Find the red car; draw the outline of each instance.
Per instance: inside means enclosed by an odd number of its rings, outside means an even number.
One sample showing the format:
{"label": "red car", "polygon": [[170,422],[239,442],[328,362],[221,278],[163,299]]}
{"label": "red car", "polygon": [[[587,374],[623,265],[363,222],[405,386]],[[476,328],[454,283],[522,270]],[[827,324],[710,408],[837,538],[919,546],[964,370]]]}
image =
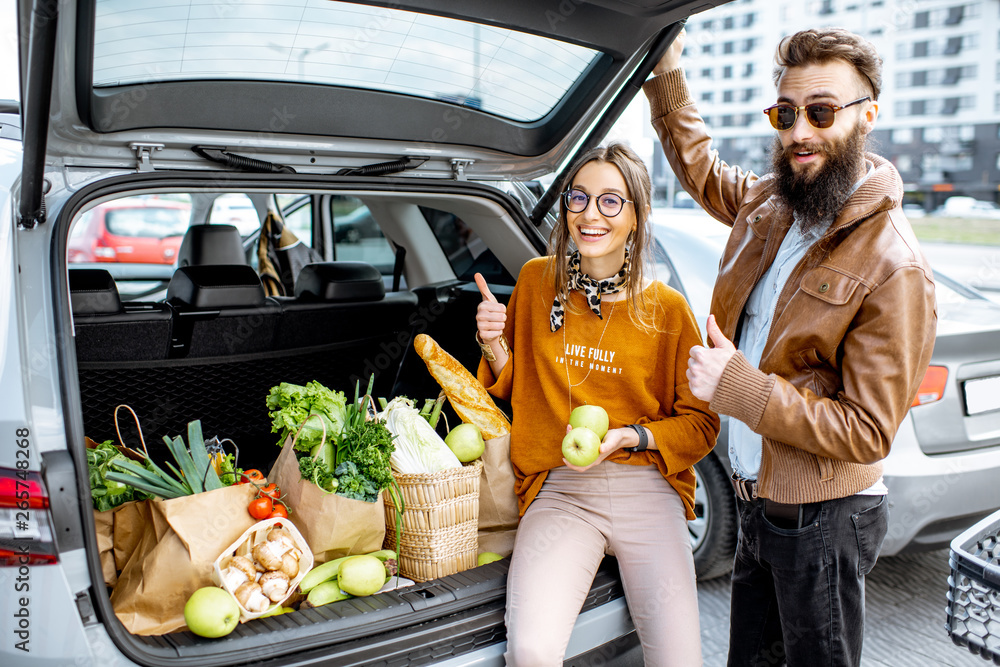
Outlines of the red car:
{"label": "red car", "polygon": [[68,243],[68,262],[109,262],[173,264],[179,247],[190,223],[191,205],[187,203],[162,199],[138,198],[126,198],[101,204],[82,214],[74,223]]}

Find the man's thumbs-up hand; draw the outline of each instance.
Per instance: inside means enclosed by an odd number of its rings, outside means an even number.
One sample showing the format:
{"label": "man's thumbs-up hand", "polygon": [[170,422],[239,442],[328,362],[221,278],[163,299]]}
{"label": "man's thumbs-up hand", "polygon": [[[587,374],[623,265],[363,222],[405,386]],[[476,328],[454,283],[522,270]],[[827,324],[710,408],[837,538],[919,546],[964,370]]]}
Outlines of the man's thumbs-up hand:
{"label": "man's thumbs-up hand", "polygon": [[476,319],[479,336],[482,341],[488,343],[499,338],[503,332],[506,319],[506,306],[498,302],[490,290],[484,278],[480,273],[476,273],[474,277],[483,298],[477,309]]}
{"label": "man's thumbs-up hand", "polygon": [[709,403],[714,396],[721,376],[732,355],[736,352],[735,346],[722,332],[716,323],[714,315],[710,315],[707,324],[707,333],[713,347],[693,346],[691,349],[686,373],[692,393],[698,398]]}

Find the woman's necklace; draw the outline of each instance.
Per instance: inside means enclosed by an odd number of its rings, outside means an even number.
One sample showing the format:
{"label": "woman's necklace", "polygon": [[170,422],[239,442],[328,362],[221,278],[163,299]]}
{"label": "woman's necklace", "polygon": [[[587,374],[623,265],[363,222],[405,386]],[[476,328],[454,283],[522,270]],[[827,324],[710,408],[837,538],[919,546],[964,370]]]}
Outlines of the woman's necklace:
{"label": "woman's necklace", "polygon": [[[566,331],[568,323],[568,317],[562,326],[563,336],[564,367],[566,375],[568,396],[569,411],[573,410],[572,401],[572,388],[579,386],[585,382],[588,378],[593,369],[593,365],[591,365],[583,379],[576,383],[571,383],[569,373],[567,355],[568,357],[568,349],[566,339]],[[614,312],[615,307],[618,300],[612,301],[612,306],[604,327],[596,347],[599,348]]]}

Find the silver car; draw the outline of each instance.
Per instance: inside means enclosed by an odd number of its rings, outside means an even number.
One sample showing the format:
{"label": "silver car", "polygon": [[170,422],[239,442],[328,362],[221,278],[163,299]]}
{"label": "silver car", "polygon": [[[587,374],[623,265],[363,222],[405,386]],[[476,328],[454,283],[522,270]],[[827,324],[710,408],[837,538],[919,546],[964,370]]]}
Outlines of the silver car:
{"label": "silver car", "polygon": [[[914,404],[898,431],[884,465],[884,478],[889,491],[889,527],[881,554],[886,556],[946,546],[956,535],[1000,507],[1000,395],[1000,306],[973,288],[951,278],[935,266],[938,312],[938,331],[931,363]],[[729,228],[700,211],[665,209],[654,212],[654,233],[662,252],[656,262],[660,275],[686,294],[704,331],[713,285]],[[690,524],[701,576],[729,571],[737,529],[730,484],[726,418],[714,453],[697,464],[700,517]]]}
{"label": "silver car", "polygon": [[[474,272],[486,274],[498,299],[508,295],[521,265],[545,251],[544,225],[558,194],[538,185],[602,138],[698,3],[554,2],[455,3],[436,0],[397,4],[315,0],[211,1],[179,4],[86,0],[45,3],[17,0],[22,102],[0,104],[0,468],[0,665],[229,665],[503,664],[506,559],[378,595],[246,622],[224,639],[209,640],[185,631],[133,634],[115,613],[97,541],[85,441],[117,440],[115,407],[126,403],[137,413],[153,459],[166,456],[159,437],[184,433],[186,422],[200,418],[204,432],[239,444],[241,467],[268,469],[277,452],[264,401],[271,385],[316,380],[340,391],[374,375],[374,396],[436,397],[439,389],[409,344],[416,333],[428,333],[470,368],[476,365]],[[77,221],[101,203],[133,198],[185,201],[193,220],[173,264],[68,263],[67,242]],[[569,660],[612,663],[637,645],[614,559],[607,559],[596,577],[567,650]],[[250,200],[258,220],[281,215],[302,243],[287,246],[265,296],[254,233],[216,222],[223,201]],[[326,264],[350,260],[366,276],[359,286],[317,282]]]}

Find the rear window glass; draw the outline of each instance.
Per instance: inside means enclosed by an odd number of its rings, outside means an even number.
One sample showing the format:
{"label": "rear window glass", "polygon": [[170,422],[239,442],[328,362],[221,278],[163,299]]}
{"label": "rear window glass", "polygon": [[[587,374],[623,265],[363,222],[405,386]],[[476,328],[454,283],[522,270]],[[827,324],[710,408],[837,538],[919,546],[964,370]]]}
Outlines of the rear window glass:
{"label": "rear window glass", "polygon": [[444,252],[453,271],[458,279],[472,282],[476,273],[482,273],[489,284],[514,285],[515,280],[477,234],[460,218],[452,213],[428,207],[419,207]]}
{"label": "rear window glass", "polygon": [[371,7],[320,0],[285,2],[234,3],[230,0],[199,3],[168,1],[145,5],[129,0],[97,0],[92,84],[98,87],[190,80],[262,80],[364,88],[446,101],[520,121],[535,121],[550,112],[600,53],[590,49],[537,36],[479,24],[382,7]]}
{"label": "rear window glass", "polygon": [[121,236],[156,238],[164,238],[172,236],[183,236],[189,225],[190,211],[186,208],[158,208],[150,206],[145,207],[112,209],[106,212],[106,225],[110,234]]}

